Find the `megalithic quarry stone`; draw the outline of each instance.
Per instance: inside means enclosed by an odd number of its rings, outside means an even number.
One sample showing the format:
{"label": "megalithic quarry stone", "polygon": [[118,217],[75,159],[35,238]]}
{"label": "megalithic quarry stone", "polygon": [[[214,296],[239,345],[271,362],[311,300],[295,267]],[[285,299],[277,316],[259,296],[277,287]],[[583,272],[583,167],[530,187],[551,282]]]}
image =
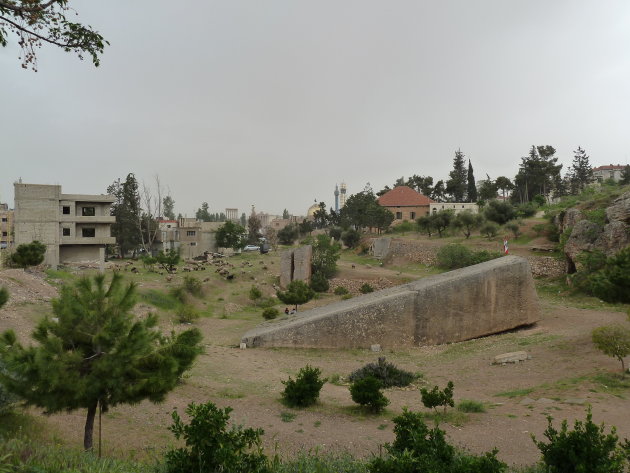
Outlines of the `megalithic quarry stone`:
{"label": "megalithic quarry stone", "polygon": [[386,348],[432,345],[462,341],[533,324],[541,319],[541,310],[528,260],[515,256],[504,256],[487,262],[452,271],[302,312],[285,320],[266,322],[244,334],[241,341],[248,347],[354,348],[369,348],[376,343]]}

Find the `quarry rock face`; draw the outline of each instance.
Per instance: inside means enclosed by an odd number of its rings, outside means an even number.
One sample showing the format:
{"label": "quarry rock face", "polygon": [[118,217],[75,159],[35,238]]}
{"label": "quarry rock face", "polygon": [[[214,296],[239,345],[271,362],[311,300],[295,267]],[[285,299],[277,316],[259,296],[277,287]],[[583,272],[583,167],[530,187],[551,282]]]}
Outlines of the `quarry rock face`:
{"label": "quarry rock face", "polygon": [[527,260],[516,256],[506,256],[494,260],[342,301],[300,313],[290,319],[265,323],[245,334],[241,341],[249,347],[265,347],[369,348],[373,345],[379,345],[384,349],[449,343],[471,339],[535,323],[540,320],[541,310]]}

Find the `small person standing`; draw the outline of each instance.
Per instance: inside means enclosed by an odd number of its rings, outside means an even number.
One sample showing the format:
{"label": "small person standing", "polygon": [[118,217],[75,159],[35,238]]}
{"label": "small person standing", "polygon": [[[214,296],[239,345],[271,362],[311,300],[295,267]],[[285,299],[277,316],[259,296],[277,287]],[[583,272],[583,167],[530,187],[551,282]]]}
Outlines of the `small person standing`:
{"label": "small person standing", "polygon": [[505,236],[503,242],[504,255],[508,255],[509,251],[508,246],[508,240],[507,236]]}

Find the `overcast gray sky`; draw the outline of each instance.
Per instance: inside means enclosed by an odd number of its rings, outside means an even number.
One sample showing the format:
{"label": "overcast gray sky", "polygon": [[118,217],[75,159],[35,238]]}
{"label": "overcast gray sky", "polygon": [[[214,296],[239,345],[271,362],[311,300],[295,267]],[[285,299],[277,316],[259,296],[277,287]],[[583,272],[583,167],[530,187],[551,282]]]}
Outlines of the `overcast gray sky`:
{"label": "overcast gray sky", "polygon": [[248,213],[252,203],[262,212],[303,214],[315,198],[332,206],[334,184],[345,180],[350,194],[361,190],[368,180],[376,191],[402,175],[420,174],[446,179],[457,147],[472,160],[476,178],[504,176],[513,177],[531,145],[554,145],[562,162],[568,165],[577,146],[585,147],[593,165],[627,163],[630,155],[630,3],[626,0],[483,0],[471,1],[277,0],[173,1],[157,0],[71,0],[82,22],[91,24],[110,41],[99,68],[50,46],[39,50],[39,73],[21,69],[14,36],[9,46],[0,50],[0,201],[13,201],[12,181],[61,184],[66,193],[103,193],[111,182],[132,172],[149,183],[157,173],[176,201],[176,211],[191,216],[204,200],[216,212],[232,206]]}

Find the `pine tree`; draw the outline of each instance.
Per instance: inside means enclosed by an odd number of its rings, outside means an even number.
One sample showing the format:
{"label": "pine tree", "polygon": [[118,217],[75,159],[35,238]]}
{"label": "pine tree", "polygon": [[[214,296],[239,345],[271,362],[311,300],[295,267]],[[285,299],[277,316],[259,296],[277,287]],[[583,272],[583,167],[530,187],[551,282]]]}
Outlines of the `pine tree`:
{"label": "pine tree", "polygon": [[528,157],[523,157],[518,173],[514,179],[515,191],[512,196],[514,200],[522,202],[530,202],[537,195],[541,195],[547,197],[554,187],[554,183],[560,173],[562,166],[557,164],[558,159],[555,155],[555,149],[551,146],[532,146],[529,153]]}
{"label": "pine tree", "polygon": [[127,175],[125,182],[121,184],[119,179],[107,188],[107,192],[113,195],[116,199],[111,208],[111,215],[116,216],[116,221],[111,228],[111,234],[115,237],[122,256],[126,255],[128,251],[135,250],[141,242],[141,237],[138,224],[141,212],[140,199],[137,181],[133,173]]}
{"label": "pine tree", "polygon": [[574,153],[574,158],[571,168],[572,172],[571,175],[572,187],[577,191],[574,193],[579,193],[592,180],[593,176],[592,168],[589,162],[589,157],[581,147],[579,147]]}
{"label": "pine tree", "polygon": [[456,202],[464,202],[465,195],[467,187],[467,171],[465,165],[465,155],[459,150],[455,152],[455,156],[453,160],[453,169],[449,174],[450,178],[446,183],[446,192],[451,195],[452,199]]}
{"label": "pine tree", "polygon": [[283,212],[282,218],[285,220],[289,219],[290,217],[290,215],[287,209],[284,209]]}
{"label": "pine tree", "polygon": [[630,165],[626,165],[622,171],[621,174],[620,183],[621,185],[625,185],[630,184]]}
{"label": "pine tree", "polygon": [[208,222],[211,221],[211,216],[209,212],[209,206],[207,202],[203,202],[201,206],[196,212],[196,219],[204,222]]}
{"label": "pine tree", "polygon": [[0,339],[0,361],[7,369],[0,371],[0,381],[8,391],[18,395],[28,404],[43,408],[47,414],[86,408],[87,414],[84,432],[84,449],[92,449],[94,420],[99,409],[103,412],[119,404],[134,404],[146,399],[160,403],[176,385],[184,371],[188,370],[201,350],[201,333],[196,329],[187,330],[176,335],[164,336],[155,329],[158,319],[152,314],[142,319],[136,319],[132,313],[136,298],[136,287],[134,283],[124,286],[121,275],[115,273],[108,288],[104,275],[81,279],[74,285],[62,286],[59,298],[53,301],[54,318],[46,318],[40,322],[32,335],[38,345],[26,347],[17,342],[14,331],[5,331]]}
{"label": "pine tree", "polygon": [[473,202],[471,203],[477,202],[477,190],[474,175],[473,169],[470,159],[468,164],[467,181],[467,196],[468,202]]}

